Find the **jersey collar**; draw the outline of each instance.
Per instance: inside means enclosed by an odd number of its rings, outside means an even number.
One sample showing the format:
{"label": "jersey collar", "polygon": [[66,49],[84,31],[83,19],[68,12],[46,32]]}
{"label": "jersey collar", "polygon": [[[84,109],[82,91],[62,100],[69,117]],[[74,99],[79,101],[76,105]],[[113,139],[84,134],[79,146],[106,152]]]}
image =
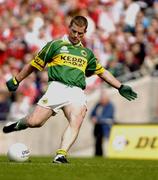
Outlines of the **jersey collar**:
{"label": "jersey collar", "polygon": [[[73,44],[69,41],[68,36],[69,35],[64,35],[62,38],[62,40],[68,42],[69,44]],[[84,45],[80,42],[77,44],[73,46],[78,46],[76,47],[81,46],[82,46]]]}

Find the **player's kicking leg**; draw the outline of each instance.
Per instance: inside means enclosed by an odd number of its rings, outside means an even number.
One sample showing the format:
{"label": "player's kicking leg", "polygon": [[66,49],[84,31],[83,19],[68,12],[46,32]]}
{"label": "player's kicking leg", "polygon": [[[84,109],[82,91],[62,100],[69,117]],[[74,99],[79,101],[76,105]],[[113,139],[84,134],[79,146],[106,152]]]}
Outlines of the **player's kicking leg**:
{"label": "player's kicking leg", "polygon": [[80,128],[81,125],[85,116],[86,112],[87,109],[85,105],[79,106],[73,104],[71,105],[65,106],[63,109],[65,115],[69,122],[69,123],[63,134],[61,142],[60,149],[57,150],[56,155],[53,161],[55,163],[67,163],[67,161],[66,156],[68,151],[72,145],[75,141],[78,135]]}
{"label": "player's kicking leg", "polygon": [[37,105],[34,110],[30,115],[25,117],[21,119],[16,122],[10,122],[6,124],[3,128],[3,132],[6,133],[11,133],[11,132],[23,130],[29,127],[33,128],[34,127],[39,127],[43,125],[49,118],[52,114],[52,110],[47,108],[42,107],[38,105]]}
{"label": "player's kicking leg", "polygon": [[[20,130],[28,128],[26,127],[28,126],[24,126],[24,128],[18,128],[18,123],[23,120],[21,118],[19,121],[15,122],[10,122],[6,124],[3,128],[3,132],[6,133],[8,133]],[[24,119],[25,119],[25,118],[24,117]]]}

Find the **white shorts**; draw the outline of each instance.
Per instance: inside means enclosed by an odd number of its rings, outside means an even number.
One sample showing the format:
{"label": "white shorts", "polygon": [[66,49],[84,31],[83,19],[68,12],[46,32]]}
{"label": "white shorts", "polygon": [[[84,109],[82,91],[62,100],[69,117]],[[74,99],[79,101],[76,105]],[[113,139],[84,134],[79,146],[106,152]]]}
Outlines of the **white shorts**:
{"label": "white shorts", "polygon": [[62,83],[56,81],[53,81],[49,84],[48,88],[46,92],[38,102],[37,104],[43,107],[51,109],[56,113],[63,107],[70,104],[79,105],[81,106],[84,105],[87,107],[86,98],[86,96],[84,92],[81,88],[77,87],[71,87]]}

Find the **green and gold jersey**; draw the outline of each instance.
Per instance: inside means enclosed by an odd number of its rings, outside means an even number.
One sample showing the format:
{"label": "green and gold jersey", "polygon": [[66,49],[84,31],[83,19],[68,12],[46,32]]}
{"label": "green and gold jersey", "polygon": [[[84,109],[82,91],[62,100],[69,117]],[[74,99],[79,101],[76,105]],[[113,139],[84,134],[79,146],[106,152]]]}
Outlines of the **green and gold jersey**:
{"label": "green and gold jersey", "polygon": [[66,35],[63,38],[55,41],[52,41],[46,44],[46,45],[37,55],[30,63],[33,66],[39,70],[42,71],[47,64],[48,70],[48,75],[49,81],[58,81],[67,85],[81,87],[79,88],[85,89],[86,85],[85,78],[94,74],[99,74],[104,72],[105,70],[98,62],[92,51],[90,49],[83,47],[81,43],[77,45],[75,45],[71,44]]}

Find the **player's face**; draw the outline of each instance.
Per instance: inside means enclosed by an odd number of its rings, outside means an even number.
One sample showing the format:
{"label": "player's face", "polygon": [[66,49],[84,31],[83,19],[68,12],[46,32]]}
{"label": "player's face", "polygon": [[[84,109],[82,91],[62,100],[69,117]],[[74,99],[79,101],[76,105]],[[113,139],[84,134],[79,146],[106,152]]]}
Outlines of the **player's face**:
{"label": "player's face", "polygon": [[72,26],[69,27],[69,40],[70,40],[72,44],[78,44],[83,38],[86,31],[85,28],[85,26],[81,27],[77,25],[74,23],[73,22]]}

